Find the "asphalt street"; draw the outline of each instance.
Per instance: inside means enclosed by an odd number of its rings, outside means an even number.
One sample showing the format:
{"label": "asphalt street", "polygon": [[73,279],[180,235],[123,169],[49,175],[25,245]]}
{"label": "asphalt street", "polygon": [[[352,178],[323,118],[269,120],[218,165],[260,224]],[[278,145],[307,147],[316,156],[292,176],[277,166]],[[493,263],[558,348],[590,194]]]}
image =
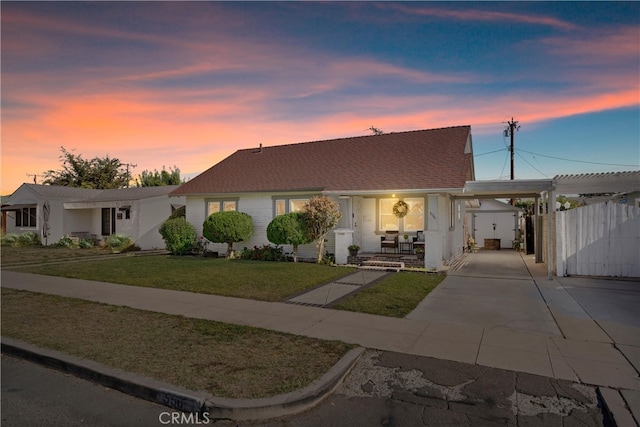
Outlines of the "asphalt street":
{"label": "asphalt street", "polygon": [[425,426],[461,425],[562,426],[566,425],[603,426],[603,420],[594,388],[566,381],[468,364],[390,352],[367,350],[341,386],[318,406],[304,413],[262,422],[240,423],[229,420],[214,420],[205,415],[181,414],[162,406],[147,402],[66,374],[7,356],[2,355],[2,426],[147,426],[180,425],[253,426],[265,427],[288,426]]}
{"label": "asphalt street", "polygon": [[123,427],[140,426],[160,426],[159,417],[162,412],[171,412],[166,407],[139,399],[70,375],[2,354],[1,360],[1,374],[2,378],[1,395],[1,426],[6,427],[15,426],[19,427],[44,426],[105,426]]}
{"label": "asphalt street", "polygon": [[[567,381],[481,366],[390,352],[367,350],[354,369],[337,391],[317,407],[305,413],[253,425],[264,427],[289,426],[420,426],[565,426],[570,425],[603,426],[603,417],[597,402],[595,389]],[[238,425],[230,422],[224,425]]]}

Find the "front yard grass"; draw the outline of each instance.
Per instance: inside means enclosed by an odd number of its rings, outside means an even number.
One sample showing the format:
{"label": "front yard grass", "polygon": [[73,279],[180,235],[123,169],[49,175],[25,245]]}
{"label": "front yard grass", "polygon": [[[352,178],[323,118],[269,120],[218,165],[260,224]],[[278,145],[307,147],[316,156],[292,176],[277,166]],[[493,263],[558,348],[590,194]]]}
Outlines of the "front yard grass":
{"label": "front yard grass", "polygon": [[154,256],[132,256],[102,260],[88,260],[77,263],[52,264],[21,267],[19,271],[33,273],[107,282],[128,285],[149,287],[244,298],[273,302],[321,284],[326,283],[353,272],[352,269],[305,263],[228,260],[219,258],[185,257],[162,255]]}
{"label": "front yard grass", "polygon": [[54,246],[24,246],[20,247],[2,246],[0,250],[1,259],[3,265],[26,263],[41,263],[45,262],[69,260],[80,260],[84,258],[91,257],[108,255],[111,253],[104,249],[97,247],[80,249],[80,248],[73,249]]}
{"label": "front yard grass", "polygon": [[442,274],[430,274],[411,272],[399,272],[388,277],[375,285],[360,292],[354,296],[339,303],[333,307],[335,309],[402,318],[414,309],[446,276]]}
{"label": "front yard grass", "polygon": [[216,396],[235,398],[259,398],[289,392],[307,385],[321,376],[353,346],[335,341],[326,341],[254,328],[164,314],[96,303],[75,299],[2,288],[2,335],[95,361],[114,368],[150,377],[196,391],[206,391]]}

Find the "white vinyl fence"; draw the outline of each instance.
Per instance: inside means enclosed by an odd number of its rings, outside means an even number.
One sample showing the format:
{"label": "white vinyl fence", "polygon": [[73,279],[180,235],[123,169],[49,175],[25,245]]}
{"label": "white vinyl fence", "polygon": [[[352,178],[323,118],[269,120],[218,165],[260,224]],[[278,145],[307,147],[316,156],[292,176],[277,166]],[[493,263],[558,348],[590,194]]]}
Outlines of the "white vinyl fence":
{"label": "white vinyl fence", "polygon": [[608,276],[617,277],[640,277],[640,208],[612,202],[607,202],[578,208],[565,211],[557,212],[556,221],[557,254],[556,265],[557,276],[570,275]]}

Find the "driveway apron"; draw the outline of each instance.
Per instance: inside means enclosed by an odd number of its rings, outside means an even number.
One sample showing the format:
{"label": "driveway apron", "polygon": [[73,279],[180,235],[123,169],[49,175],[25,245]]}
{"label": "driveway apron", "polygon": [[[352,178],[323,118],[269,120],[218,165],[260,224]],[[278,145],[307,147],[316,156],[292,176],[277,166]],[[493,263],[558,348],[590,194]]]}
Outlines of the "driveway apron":
{"label": "driveway apron", "polygon": [[562,336],[520,253],[510,250],[480,251],[476,253],[466,254],[461,266],[457,271],[450,271],[444,281],[405,318],[409,319],[478,326],[489,330],[500,329],[511,331],[522,331],[550,336]]}

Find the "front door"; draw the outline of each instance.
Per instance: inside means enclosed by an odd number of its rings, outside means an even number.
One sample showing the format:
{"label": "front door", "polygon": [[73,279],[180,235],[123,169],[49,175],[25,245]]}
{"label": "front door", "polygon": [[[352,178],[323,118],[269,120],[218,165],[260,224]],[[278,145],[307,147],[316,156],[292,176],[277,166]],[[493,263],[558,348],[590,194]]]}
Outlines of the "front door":
{"label": "front door", "polygon": [[115,226],[115,208],[102,208],[102,236],[108,236],[116,233]]}

